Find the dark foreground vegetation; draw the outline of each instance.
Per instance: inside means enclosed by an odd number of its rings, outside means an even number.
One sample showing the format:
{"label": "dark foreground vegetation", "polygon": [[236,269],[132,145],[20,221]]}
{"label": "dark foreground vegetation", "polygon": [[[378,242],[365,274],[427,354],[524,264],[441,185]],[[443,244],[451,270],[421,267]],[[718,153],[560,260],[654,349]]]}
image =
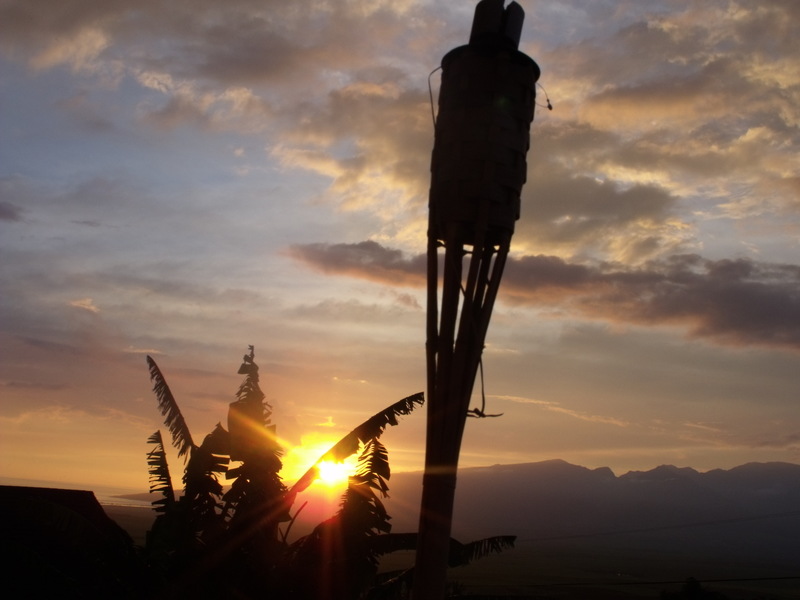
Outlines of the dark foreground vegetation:
{"label": "dark foreground vegetation", "polygon": [[[416,548],[417,533],[395,533],[383,501],[388,494],[390,474],[388,451],[379,439],[385,428],[424,403],[422,392],[401,399],[360,424],[325,453],[293,486],[287,487],[280,478],[282,452],[271,417],[271,407],[264,399],[252,346],[238,371],[245,377],[228,409],[227,428],[219,424],[198,444],[193,437],[162,371],[150,356],[147,361],[155,395],[173,444],[185,462],[182,494],[176,494],[160,430],[149,438],[152,448],[147,457],[153,503],[157,515],[141,547],[103,514],[92,493],[76,501],[74,495],[58,496],[59,489],[44,499],[3,496],[3,507],[12,520],[3,530],[7,549],[15,551],[4,566],[10,576],[12,597],[41,598],[212,598],[310,600],[339,600],[377,598],[406,598],[413,576],[413,567],[377,575],[381,556]],[[341,461],[357,453],[358,461],[335,515],[314,527],[310,533],[290,542],[289,533],[302,506],[294,508],[296,498],[318,478],[318,465],[324,461]],[[455,567],[513,546],[513,536],[487,538],[467,544],[451,542],[450,565]]]}
{"label": "dark foreground vegetation", "polygon": [[[294,485],[287,487],[281,479],[281,451],[251,348],[238,371],[245,377],[229,407],[226,426],[219,425],[197,444],[159,367],[150,357],[147,361],[158,405],[183,464],[182,493],[175,489],[160,431],[152,434],[147,458],[154,510],[108,506],[106,510],[134,533],[135,541],[106,514],[91,492],[0,486],[0,535],[4,549],[5,598],[152,598],[332,600],[408,597],[416,543],[415,527],[419,502],[419,474],[401,473],[392,478],[393,496],[387,501],[390,475],[388,452],[380,440],[383,430],[423,404],[422,393],[406,397],[367,419],[326,452]],[[456,536],[467,539],[482,538],[490,532],[515,531],[520,537],[490,537],[467,545],[452,541],[450,566],[459,566],[449,587],[450,597],[580,600],[683,600],[786,600],[800,597],[800,574],[797,570],[800,482],[794,465],[771,463],[702,474],[669,466],[615,477],[608,469],[591,470],[559,461],[467,469],[459,477]],[[333,517],[318,524],[305,517],[302,492],[315,480],[319,463],[358,455],[358,466]]]}

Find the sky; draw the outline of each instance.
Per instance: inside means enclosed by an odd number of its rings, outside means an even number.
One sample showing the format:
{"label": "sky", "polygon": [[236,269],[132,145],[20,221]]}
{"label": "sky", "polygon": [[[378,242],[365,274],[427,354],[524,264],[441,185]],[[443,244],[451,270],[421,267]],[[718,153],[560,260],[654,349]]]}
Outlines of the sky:
{"label": "sky", "polygon": [[[149,353],[158,362],[197,440],[222,420],[242,378],[236,372],[248,345],[254,345],[262,384],[287,451],[287,483],[297,477],[296,454],[334,441],[383,407],[425,388],[425,246],[433,128],[428,80],[446,51],[468,42],[474,3],[425,0],[226,0],[61,0],[0,0],[0,476],[146,490],[146,438],[162,425],[144,360]],[[525,19],[520,49],[538,62],[551,111],[540,88],[521,211],[483,356],[486,411],[503,417],[468,421],[460,462],[463,467],[562,459],[589,467],[609,466],[617,473],[669,464],[707,470],[757,461],[800,461],[800,41],[796,34],[800,4],[794,1],[524,0]],[[423,468],[425,409],[404,418],[384,436],[394,470]],[[434,103],[440,80],[438,71],[430,77]]]}

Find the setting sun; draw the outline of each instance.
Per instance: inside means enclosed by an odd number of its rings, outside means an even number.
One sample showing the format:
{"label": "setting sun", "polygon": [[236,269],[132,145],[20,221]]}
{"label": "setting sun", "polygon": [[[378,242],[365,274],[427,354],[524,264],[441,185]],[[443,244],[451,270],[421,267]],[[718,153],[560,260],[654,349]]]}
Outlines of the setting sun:
{"label": "setting sun", "polygon": [[[311,432],[302,436],[301,443],[288,449],[283,458],[283,466],[282,475],[285,481],[290,484],[297,480],[338,441],[327,433]],[[342,462],[323,461],[318,466],[319,473],[318,477],[313,485],[324,487],[331,491],[342,491],[347,485],[348,477],[353,473],[357,460],[355,455]]]}
{"label": "setting sun", "polygon": [[346,487],[349,476],[352,474],[353,466],[346,461],[339,463],[331,461],[323,461],[318,465],[319,473],[319,477],[318,481],[322,484],[329,487]]}

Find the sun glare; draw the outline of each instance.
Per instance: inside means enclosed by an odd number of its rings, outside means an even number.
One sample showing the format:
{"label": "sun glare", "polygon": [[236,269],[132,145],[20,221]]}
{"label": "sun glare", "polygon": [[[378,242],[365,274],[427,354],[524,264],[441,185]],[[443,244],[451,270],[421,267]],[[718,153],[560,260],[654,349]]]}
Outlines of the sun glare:
{"label": "sun glare", "polygon": [[[283,458],[283,465],[282,476],[287,483],[291,484],[299,479],[303,474],[308,469],[335,444],[337,440],[330,438],[327,432],[323,434],[314,432],[302,436],[301,444],[289,448]],[[322,488],[330,492],[343,492],[347,485],[348,477],[354,472],[357,462],[357,458],[353,456],[342,462],[324,461],[317,465],[319,472],[318,477],[313,485],[318,489]]]}
{"label": "sun glare", "polygon": [[338,463],[331,461],[323,461],[318,465],[319,473],[319,482],[328,487],[346,487],[348,479],[352,472],[352,465],[346,462]]}

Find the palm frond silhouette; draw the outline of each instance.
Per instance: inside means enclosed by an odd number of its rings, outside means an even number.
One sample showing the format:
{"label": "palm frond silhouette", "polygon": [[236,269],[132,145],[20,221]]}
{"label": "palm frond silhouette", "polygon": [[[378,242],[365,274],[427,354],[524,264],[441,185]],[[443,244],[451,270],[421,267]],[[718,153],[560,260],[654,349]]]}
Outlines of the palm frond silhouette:
{"label": "palm frond silhouette", "polygon": [[[185,597],[277,597],[288,600],[354,600],[379,595],[393,598],[414,573],[412,569],[379,584],[376,575],[381,555],[416,547],[417,535],[391,533],[391,518],[384,505],[391,475],[388,449],[379,441],[384,431],[425,402],[423,392],[404,397],[368,418],[330,447],[289,489],[281,480],[282,450],[271,420],[272,410],[260,386],[254,348],[250,346],[237,373],[245,376],[228,408],[228,429],[219,424],[196,446],[186,421],[162,371],[149,355],[147,362],[155,396],[180,458],[184,456],[183,495],[176,499],[160,430],[147,439],[154,446],[147,456],[151,492],[161,496],[152,503],[158,515],[148,536],[144,552],[152,574],[154,595],[167,593]],[[338,512],[290,544],[287,533],[293,521],[289,514],[296,499],[319,477],[319,464],[324,461],[340,462],[357,453],[359,459],[340,501]],[[451,566],[460,565],[513,545],[513,538],[502,537],[465,544],[451,542]],[[220,480],[231,482],[226,492]],[[281,523],[290,522],[285,531],[280,531]]]}
{"label": "palm frond silhouette", "polygon": [[159,493],[163,496],[160,500],[152,501],[157,513],[163,513],[175,503],[175,496],[162,437],[160,430],[152,434],[146,442],[154,444],[154,448],[148,453],[147,458],[149,477],[149,491],[152,493]]}
{"label": "palm frond silhouette", "polygon": [[382,434],[386,427],[398,425],[398,416],[407,416],[418,406],[424,404],[424,394],[419,392],[398,401],[375,414],[352,430],[335,444],[312,465],[306,472],[290,489],[289,493],[295,495],[307,489],[319,475],[318,465],[325,461],[341,462],[356,453],[359,449],[359,445],[373,439],[377,440]]}
{"label": "palm frond silhouette", "polygon": [[189,429],[173,395],[161,371],[155,361],[149,355],[145,358],[149,367],[150,378],[153,383],[153,390],[157,398],[159,410],[165,418],[165,424],[171,433],[173,445],[179,450],[179,457],[187,456],[194,444]]}

